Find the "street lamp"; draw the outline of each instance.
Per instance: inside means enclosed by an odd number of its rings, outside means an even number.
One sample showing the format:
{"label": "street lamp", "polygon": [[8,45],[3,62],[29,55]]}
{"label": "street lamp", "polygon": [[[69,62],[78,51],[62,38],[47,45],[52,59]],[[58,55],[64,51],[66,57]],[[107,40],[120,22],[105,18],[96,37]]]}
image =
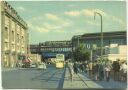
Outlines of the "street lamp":
{"label": "street lamp", "polygon": [[103,52],[103,38],[102,25],[102,15],[100,13],[96,12],[94,12],[94,19],[95,21],[95,17],[97,13],[100,17],[101,19],[101,58],[102,60]]}

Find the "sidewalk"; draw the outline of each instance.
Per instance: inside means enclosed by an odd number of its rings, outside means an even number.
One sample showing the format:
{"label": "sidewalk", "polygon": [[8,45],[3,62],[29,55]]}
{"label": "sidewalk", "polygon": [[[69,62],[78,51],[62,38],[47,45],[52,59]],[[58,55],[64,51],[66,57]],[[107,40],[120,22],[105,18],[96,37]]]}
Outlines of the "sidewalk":
{"label": "sidewalk", "polygon": [[111,88],[115,89],[115,88],[119,89],[123,89],[127,88],[127,83],[115,81],[111,79],[109,82],[105,81],[94,81],[90,79],[86,73],[78,73],[78,75],[74,74],[73,78],[73,82],[72,80],[71,82],[70,75],[68,68],[66,68],[64,81],[63,88],[66,89],[76,89],[91,88],[96,88],[99,89],[97,88],[101,89],[104,88],[109,89],[113,89]]}
{"label": "sidewalk", "polygon": [[1,69],[2,72],[7,71],[11,71],[19,69],[17,68],[5,68]]}
{"label": "sidewalk", "polygon": [[[112,88],[127,88],[127,83],[123,82],[115,81],[112,79],[111,78],[109,82],[105,81],[107,80],[101,81],[93,81],[92,79],[92,83],[93,82],[104,88],[109,88],[107,89]],[[90,77],[85,73],[81,73],[84,80],[86,80],[86,77]],[[91,80],[90,78],[89,80]],[[94,89],[94,86],[93,87]]]}
{"label": "sidewalk", "polygon": [[[72,88],[77,89],[90,88],[103,88],[103,87],[90,80],[90,79],[86,77],[81,74],[76,75],[75,73],[73,77],[73,81],[71,81],[70,76],[70,74],[68,68],[66,68],[65,76],[64,81],[63,88],[66,89],[74,89]],[[84,81],[83,82],[83,80],[84,80]]]}

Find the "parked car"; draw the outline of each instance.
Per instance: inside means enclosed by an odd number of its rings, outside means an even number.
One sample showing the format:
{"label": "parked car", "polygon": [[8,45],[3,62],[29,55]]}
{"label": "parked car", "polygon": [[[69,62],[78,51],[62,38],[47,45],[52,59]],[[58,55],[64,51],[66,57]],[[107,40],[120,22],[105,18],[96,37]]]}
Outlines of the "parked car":
{"label": "parked car", "polygon": [[46,67],[45,63],[42,63],[38,65],[38,69],[46,69]]}
{"label": "parked car", "polygon": [[35,64],[31,64],[30,67],[31,68],[36,68],[36,65]]}
{"label": "parked car", "polygon": [[46,69],[46,64],[44,62],[44,69]]}

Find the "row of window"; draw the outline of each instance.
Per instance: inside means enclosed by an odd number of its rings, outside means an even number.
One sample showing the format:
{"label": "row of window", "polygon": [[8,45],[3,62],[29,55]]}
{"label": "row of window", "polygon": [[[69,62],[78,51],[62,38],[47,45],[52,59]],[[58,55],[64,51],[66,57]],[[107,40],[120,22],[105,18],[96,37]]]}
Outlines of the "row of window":
{"label": "row of window", "polygon": [[[103,46],[109,46],[111,44],[117,44],[122,45],[126,45],[126,39],[114,39],[110,40],[104,40],[103,42]],[[101,41],[99,40],[94,40],[96,41],[92,40],[87,40],[82,42],[85,46],[87,48],[93,47],[92,46],[94,43],[97,47],[101,46]],[[78,43],[75,44],[78,45]],[[80,43],[81,43],[81,42],[80,41]]]}
{"label": "row of window", "polygon": [[[15,49],[20,50],[20,48],[21,48],[22,52],[25,48],[26,47],[21,47],[22,46],[20,45],[11,44],[11,49],[15,51]],[[9,50],[9,43],[7,42],[5,42],[4,45],[5,50]]]}
{"label": "row of window", "polygon": [[41,48],[41,51],[49,51],[47,50],[56,51],[71,51],[73,49],[71,48]]}
{"label": "row of window", "polygon": [[[15,40],[15,37],[14,36],[15,36],[15,31],[17,29],[16,33],[17,32],[17,41],[19,41],[20,38],[20,35],[22,36],[24,36],[24,29],[15,23],[13,20],[11,20],[9,17],[5,16],[5,33],[6,35],[5,35],[6,37],[5,38],[8,39],[9,38],[8,36],[9,36],[9,30],[11,30],[12,41],[14,41]],[[18,27],[16,28],[16,26]],[[12,28],[10,29],[10,28]],[[21,34],[19,35],[19,34]],[[10,27],[11,26],[11,27]]]}
{"label": "row of window", "polygon": [[[15,43],[14,45],[16,39],[16,42],[21,44],[26,45],[24,44],[25,42],[24,29],[22,28],[18,25],[17,26],[17,32],[16,29],[16,23],[8,17],[6,15],[5,18],[5,28],[4,33],[5,45],[5,49],[9,49],[9,44],[13,44],[11,46],[12,49],[15,49]],[[11,41],[9,41],[9,38],[11,38]],[[18,49],[21,47],[17,46]],[[11,33],[10,31],[11,29]]]}

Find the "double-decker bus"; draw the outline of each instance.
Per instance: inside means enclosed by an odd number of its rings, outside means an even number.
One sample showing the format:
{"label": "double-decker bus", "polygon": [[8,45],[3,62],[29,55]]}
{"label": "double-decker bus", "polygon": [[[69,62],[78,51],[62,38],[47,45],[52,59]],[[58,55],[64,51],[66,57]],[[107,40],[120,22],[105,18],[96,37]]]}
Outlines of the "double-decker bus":
{"label": "double-decker bus", "polygon": [[64,54],[57,54],[56,57],[56,68],[63,68],[64,66],[65,57]]}

